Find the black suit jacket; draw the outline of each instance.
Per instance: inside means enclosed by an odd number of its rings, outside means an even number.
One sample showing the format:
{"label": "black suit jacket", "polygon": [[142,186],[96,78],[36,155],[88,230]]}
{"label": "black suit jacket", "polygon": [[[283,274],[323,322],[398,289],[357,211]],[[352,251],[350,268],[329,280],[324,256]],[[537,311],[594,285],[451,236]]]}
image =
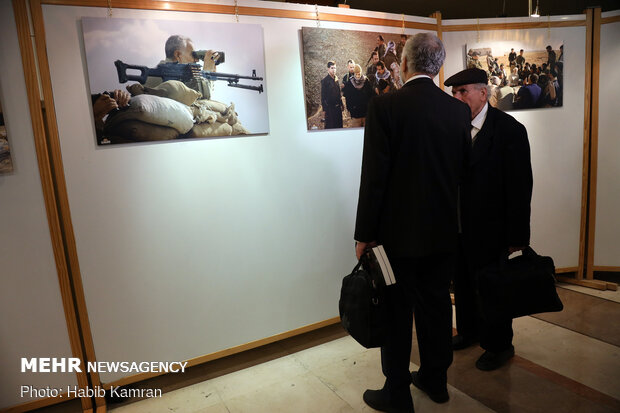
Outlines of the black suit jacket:
{"label": "black suit jacket", "polygon": [[528,136],[525,127],[511,116],[489,105],[487,116],[482,128],[478,133],[472,148],[468,175],[462,192],[463,232],[466,250],[474,267],[479,268],[499,258],[501,253],[511,246],[529,246],[530,232],[530,207],[533,183]]}
{"label": "black suit jacket", "polygon": [[369,105],[366,119],[360,188],[355,233],[355,240],[364,242],[377,241],[393,256],[416,257],[455,250],[457,242],[457,198],[458,186],[461,181],[470,145],[470,111],[468,106],[443,92],[429,78],[419,78],[405,84],[400,90],[373,98]]}
{"label": "black suit jacket", "polygon": [[336,107],[340,108],[342,104],[341,97],[341,92],[339,84],[329,74],[321,80],[321,101],[323,108],[323,110],[327,111],[331,109]]}

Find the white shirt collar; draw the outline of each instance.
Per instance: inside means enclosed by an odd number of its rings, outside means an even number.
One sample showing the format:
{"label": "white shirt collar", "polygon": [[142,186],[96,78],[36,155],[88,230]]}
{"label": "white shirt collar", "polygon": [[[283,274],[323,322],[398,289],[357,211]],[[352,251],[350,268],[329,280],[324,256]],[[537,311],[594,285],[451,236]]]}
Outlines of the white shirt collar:
{"label": "white shirt collar", "polygon": [[406,84],[413,80],[420,78],[426,77],[427,78],[431,79],[431,77],[427,75],[421,74],[419,75],[417,75],[413,76],[407,80],[404,84]]}
{"label": "white shirt collar", "polygon": [[488,110],[488,101],[483,107],[479,114],[471,121],[472,129],[472,137],[473,139],[476,135],[482,128],[487,116]]}

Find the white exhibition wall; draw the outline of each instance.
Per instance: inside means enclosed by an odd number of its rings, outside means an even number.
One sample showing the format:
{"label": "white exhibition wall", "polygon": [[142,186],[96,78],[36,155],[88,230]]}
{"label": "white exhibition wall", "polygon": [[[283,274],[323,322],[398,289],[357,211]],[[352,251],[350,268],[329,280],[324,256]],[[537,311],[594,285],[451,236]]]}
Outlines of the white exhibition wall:
{"label": "white exhibition wall", "polygon": [[[553,257],[557,268],[578,267],[579,253],[582,183],[585,68],[585,41],[586,31],[584,27],[575,27],[543,29],[454,32],[443,32],[443,38],[447,52],[444,70],[446,78],[465,68],[466,45],[473,43],[500,43],[511,49],[544,50],[547,44],[564,44],[565,65],[564,78],[564,102],[563,107],[540,110],[521,110],[508,112],[527,128],[531,151],[534,182],[532,202],[531,229],[532,227],[531,244],[538,253]],[[476,24],[477,20],[445,20],[443,25],[466,24]],[[572,19],[583,20],[585,16],[555,16],[550,21]],[[480,24],[505,22],[506,19],[483,19]],[[535,20],[535,19],[507,19],[509,23]],[[451,88],[445,88],[449,94]]]}
{"label": "white exhibition wall", "polygon": [[[620,22],[615,22],[601,25],[599,105],[598,166],[596,200],[596,218],[594,252],[594,266],[620,267],[620,220],[617,215],[620,210],[620,168],[618,160],[620,159],[620,141],[619,137],[620,125],[620,118],[618,114],[618,87],[620,80]],[[603,13],[603,17],[620,16],[620,10],[615,12]]]}
{"label": "white exhibition wall", "polygon": [[0,232],[0,271],[2,286],[0,290],[0,310],[3,320],[0,327],[0,409],[32,400],[28,392],[20,398],[20,386],[64,388],[78,383],[74,373],[21,373],[21,357],[72,357],[49,232],[35,149],[25,82],[22,67],[15,21],[11,2],[0,2],[0,96],[12,154],[14,169],[12,173],[0,176],[0,209],[2,216],[2,228]]}
{"label": "white exhibition wall", "polygon": [[[264,31],[270,134],[265,136],[122,145],[118,147],[96,147],[90,110],[86,63],[83,52],[80,17],[105,17],[108,9],[87,7],[43,6],[45,27],[63,161],[85,295],[97,358],[102,361],[182,360],[193,358],[336,317],[341,280],[355,265],[353,231],[359,182],[363,129],[307,132],[306,127],[300,45],[302,26],[314,26],[315,21],[240,16],[240,23],[261,24]],[[114,9],[113,18],[163,19],[214,22],[235,22],[231,15],[124,10]],[[401,33],[400,28],[321,22],[321,27]],[[244,5],[314,11],[314,6],[256,2],[245,2]],[[124,377],[123,373],[101,373],[102,381],[109,382]],[[352,11],[363,16],[386,17],[382,13]],[[416,17],[416,21],[434,23],[433,19]],[[318,8],[322,11],[343,12],[333,8]],[[386,15],[400,21],[401,15]]]}
{"label": "white exhibition wall", "polygon": [[[186,360],[336,317],[341,278],[355,265],[352,236],[358,189],[363,130],[306,131],[300,44],[300,27],[316,25],[314,21],[240,16],[240,23],[261,24],[264,32],[270,133],[264,136],[123,145],[119,147],[97,147],[95,142],[80,17],[107,17],[107,8],[43,6],[49,60],[65,173],[83,283],[97,358],[101,361]],[[12,139],[15,173],[1,178],[3,212],[8,211],[8,231],[2,231],[11,282],[11,294],[1,303],[7,314],[21,313],[19,323],[3,327],[3,337],[11,337],[11,346],[1,357],[35,346],[32,354],[62,356],[70,354],[47,230],[21,68],[1,71],[3,100],[19,110],[25,140]],[[564,41],[567,60],[565,102],[563,108],[532,112],[512,112],[530,132],[535,179],[532,223],[534,248],[555,258],[558,268],[578,265],[584,85],[585,27],[551,29],[551,37]],[[114,9],[112,18],[162,19],[213,22],[235,22],[234,16],[226,15]],[[477,41],[477,33],[445,33],[447,52],[446,77],[462,68],[465,44]],[[480,32],[481,41],[520,39],[537,47],[546,45],[547,30]],[[3,14],[2,39],[15,39],[2,42],[2,69],[19,54],[11,10]],[[320,27],[401,33],[401,28],[322,22]],[[401,20],[401,15],[319,7],[320,11]],[[313,11],[314,6],[248,1],[242,5]],[[21,133],[7,108],[10,136]],[[101,373],[103,382],[120,379],[123,374]],[[434,23],[434,19],[406,17],[410,21]],[[51,337],[47,342],[32,337],[34,332]],[[12,392],[12,380],[2,387],[2,392]],[[25,345],[14,345],[21,333]],[[25,303],[40,302],[33,310]],[[22,381],[23,375],[9,378]]]}

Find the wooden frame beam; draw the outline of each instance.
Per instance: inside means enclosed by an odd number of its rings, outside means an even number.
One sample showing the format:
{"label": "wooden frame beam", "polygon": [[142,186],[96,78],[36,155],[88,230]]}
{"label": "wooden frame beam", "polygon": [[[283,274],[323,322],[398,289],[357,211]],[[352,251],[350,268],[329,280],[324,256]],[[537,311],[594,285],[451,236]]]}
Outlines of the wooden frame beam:
{"label": "wooden frame beam", "polygon": [[[316,21],[317,17],[316,11],[303,11],[241,6],[221,5],[194,3],[169,2],[146,0],[111,0],[112,9],[136,9],[193,12],[254,16],[298,19]],[[399,20],[365,17],[345,14],[327,13],[318,13],[319,21],[325,21],[374,25],[392,27],[401,27],[424,30],[436,31],[436,23],[423,23]],[[42,0],[41,4],[54,5],[77,6],[108,8],[109,4],[107,0]]]}
{"label": "wooden frame beam", "polygon": [[603,291],[606,290],[617,290],[617,284],[598,280],[577,279],[563,276],[558,276],[557,280],[564,283],[586,287]]}
{"label": "wooden frame beam", "polygon": [[579,249],[579,268],[576,277],[577,282],[583,280],[586,267],[585,256],[587,249],[588,198],[589,167],[590,153],[590,136],[591,106],[592,68],[591,64],[592,58],[592,33],[593,9],[586,9],[586,45],[585,68],[584,118],[583,139],[582,199],[581,205],[580,240]]}
{"label": "wooden frame beam", "polygon": [[[262,339],[251,342],[213,353],[186,360],[188,363],[188,367],[194,366],[235,354],[286,339],[328,326],[339,323],[340,319],[339,316],[316,323],[312,324]],[[102,384],[104,388],[108,389],[112,386],[122,386],[151,378],[167,373],[141,373],[141,374],[125,377],[116,381]]]}
{"label": "wooden frame beam", "polygon": [[593,280],[594,253],[596,222],[596,205],[598,158],[598,140],[599,100],[599,77],[601,17],[601,8],[598,7],[594,9],[590,9],[592,13],[591,38],[592,42],[591,46],[592,50],[591,55],[591,77],[590,126],[589,135],[590,146],[588,190],[588,215],[587,234],[586,271],[585,278],[589,280]]}
{"label": "wooden frame beam", "polygon": [[[33,22],[38,64],[45,108],[47,132],[47,147],[51,161],[54,189],[58,206],[58,213],[62,227],[62,232],[72,289],[72,293],[79,319],[84,356],[87,362],[92,362],[96,361],[87,309],[84,294],[70,209],[57,124],[49,64],[47,57],[47,50],[43,14],[40,0],[30,0],[30,10]],[[91,387],[100,385],[99,375],[95,372],[89,374]]]}
{"label": "wooden frame beam", "polygon": [[[438,38],[443,41],[442,20],[442,16],[440,11],[435,11],[430,17],[436,19],[437,23],[436,30]],[[439,75],[439,86],[441,90],[445,90],[444,81],[445,76],[444,69],[444,65],[442,65],[439,72],[438,77]]]}
{"label": "wooden frame beam", "polygon": [[620,22],[620,15],[616,16],[604,17],[601,18],[601,24],[606,24],[611,23]]}
{"label": "wooden frame beam", "polygon": [[[60,219],[62,213],[56,191],[57,176],[54,163],[48,150],[49,142],[47,138],[45,121],[43,117],[43,108],[41,104],[39,82],[37,76],[37,67],[40,62],[35,55],[32,44],[28,11],[26,0],[13,0],[13,6],[29,103],[31,120],[42,188],[50,234],[69,339],[73,356],[79,358],[85,366],[85,359],[82,345],[81,336],[84,326],[79,323],[78,319],[80,315],[74,304],[74,287],[67,259],[67,252],[63,235],[63,226]],[[89,384],[87,372],[76,373],[79,388],[86,388]],[[92,407],[91,398],[81,398],[81,403],[84,410]],[[47,406],[47,401],[37,401],[27,406],[38,406],[42,403]],[[40,57],[40,45],[36,38],[35,43]],[[33,25],[36,31],[37,22],[33,20]],[[49,70],[46,66],[46,72],[49,77]],[[58,399],[63,402],[69,399]],[[53,104],[51,110],[53,116]]]}
{"label": "wooden frame beam", "polygon": [[521,22],[517,23],[489,23],[477,25],[478,24],[452,25],[442,25],[442,32],[474,31],[511,30],[535,29],[544,28],[542,29],[565,27],[577,27],[586,25],[586,20],[567,20],[565,21],[554,21],[550,22],[544,21]]}

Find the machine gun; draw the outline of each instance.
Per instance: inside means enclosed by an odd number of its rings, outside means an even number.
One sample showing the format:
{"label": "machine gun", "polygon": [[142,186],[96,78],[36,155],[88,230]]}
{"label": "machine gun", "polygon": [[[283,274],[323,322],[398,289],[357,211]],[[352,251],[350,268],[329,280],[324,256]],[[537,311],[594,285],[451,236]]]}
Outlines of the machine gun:
{"label": "machine gun", "polygon": [[[161,63],[155,68],[149,68],[145,66],[127,64],[117,59],[114,63],[117,69],[118,77],[120,83],[125,83],[129,80],[137,81],[142,84],[146,83],[148,77],[160,77],[163,81],[176,80],[186,82],[194,78],[203,78],[214,81],[219,80],[223,80],[228,82],[228,86],[233,87],[263,92],[263,85],[256,86],[238,83],[242,79],[246,79],[254,81],[262,81],[264,78],[256,76],[256,70],[252,70],[252,75],[248,76],[208,71],[202,71],[200,64],[190,63],[184,64],[175,62],[165,63]],[[127,74],[127,69],[138,70],[141,74]]]}

